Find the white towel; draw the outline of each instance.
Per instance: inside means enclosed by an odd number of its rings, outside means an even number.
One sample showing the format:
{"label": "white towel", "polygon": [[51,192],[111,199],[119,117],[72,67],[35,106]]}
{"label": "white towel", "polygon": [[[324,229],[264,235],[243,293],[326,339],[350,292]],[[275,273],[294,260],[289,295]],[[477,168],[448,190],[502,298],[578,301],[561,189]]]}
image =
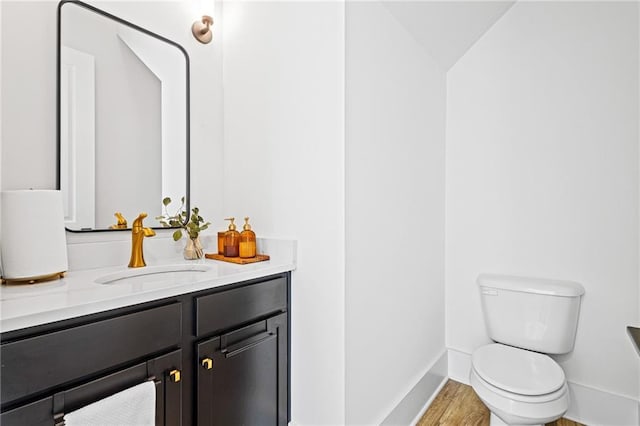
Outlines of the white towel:
{"label": "white towel", "polygon": [[64,415],[65,426],[155,426],[155,412],[156,408],[155,399],[156,389],[153,381],[147,381],[86,406]]}

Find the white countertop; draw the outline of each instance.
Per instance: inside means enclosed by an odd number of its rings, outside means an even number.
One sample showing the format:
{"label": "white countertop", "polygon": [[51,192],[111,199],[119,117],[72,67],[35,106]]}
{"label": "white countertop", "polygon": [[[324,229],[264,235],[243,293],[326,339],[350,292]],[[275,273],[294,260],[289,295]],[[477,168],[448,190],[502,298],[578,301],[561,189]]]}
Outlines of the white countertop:
{"label": "white countertop", "polygon": [[270,260],[246,265],[241,265],[206,259],[191,261],[184,260],[180,257],[158,261],[154,263],[147,261],[149,269],[164,265],[206,265],[206,271],[184,271],[177,273],[145,275],[104,284],[97,283],[96,279],[116,273],[129,271],[126,265],[73,271],[69,271],[63,279],[40,284],[0,286],[0,332],[5,332],[151,301],[221,286],[293,270],[295,269],[295,243],[291,242],[292,250],[275,250]]}

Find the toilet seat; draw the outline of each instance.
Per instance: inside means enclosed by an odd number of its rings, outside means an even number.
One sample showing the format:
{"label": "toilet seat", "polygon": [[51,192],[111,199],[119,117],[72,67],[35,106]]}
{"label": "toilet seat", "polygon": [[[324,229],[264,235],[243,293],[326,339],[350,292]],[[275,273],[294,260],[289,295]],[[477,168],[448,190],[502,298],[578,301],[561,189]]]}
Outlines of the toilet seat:
{"label": "toilet seat", "polygon": [[569,405],[569,391],[566,383],[558,390],[550,394],[535,396],[520,395],[499,389],[488,383],[477,374],[476,370],[472,369],[470,375],[470,383],[480,400],[488,407],[492,414],[492,426],[494,416],[501,420],[501,424],[505,423],[509,425],[543,425],[549,422],[556,420],[566,413]]}
{"label": "toilet seat", "polygon": [[471,375],[474,376],[476,383],[497,396],[501,398],[528,404],[538,404],[557,400],[563,397],[568,391],[568,385],[565,383],[558,389],[554,392],[540,395],[524,395],[511,392],[504,390],[493,385],[480,376],[475,368],[472,368]]}
{"label": "toilet seat", "polygon": [[480,379],[498,392],[503,392],[513,398],[523,401],[531,399],[538,400],[540,396],[552,394],[561,389],[566,383],[565,375],[561,367],[552,359],[546,355],[522,349],[494,343],[479,348],[472,354],[472,367]]}
{"label": "toilet seat", "polygon": [[472,356],[472,366],[470,374],[470,383],[478,396],[489,409],[495,418],[509,425],[541,425],[559,418],[567,411],[569,403],[569,392],[564,373],[558,364],[546,355],[500,344],[491,344],[477,349]]}

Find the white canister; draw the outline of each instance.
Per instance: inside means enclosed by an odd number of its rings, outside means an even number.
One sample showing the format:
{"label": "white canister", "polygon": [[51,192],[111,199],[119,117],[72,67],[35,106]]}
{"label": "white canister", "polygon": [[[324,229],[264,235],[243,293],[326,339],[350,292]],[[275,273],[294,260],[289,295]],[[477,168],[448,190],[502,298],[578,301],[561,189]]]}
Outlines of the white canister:
{"label": "white canister", "polygon": [[0,244],[2,264],[2,278],[9,280],[34,280],[48,277],[65,272],[68,268],[66,239],[62,199],[60,191],[54,190],[17,190],[2,192],[0,201],[1,211],[1,239]]}

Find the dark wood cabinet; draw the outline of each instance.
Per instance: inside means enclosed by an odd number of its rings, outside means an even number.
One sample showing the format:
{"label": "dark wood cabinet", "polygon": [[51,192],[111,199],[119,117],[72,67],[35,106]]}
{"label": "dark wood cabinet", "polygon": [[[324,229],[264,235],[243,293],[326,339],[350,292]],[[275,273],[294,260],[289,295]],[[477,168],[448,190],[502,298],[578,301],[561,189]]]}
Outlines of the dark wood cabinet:
{"label": "dark wood cabinet", "polygon": [[158,426],[189,425],[286,425],[289,420],[289,337],[290,273],[283,274],[229,285],[64,321],[0,334],[0,384],[1,400],[0,423],[4,426],[57,425],[65,414],[148,380],[152,380],[156,388],[156,422]]}

